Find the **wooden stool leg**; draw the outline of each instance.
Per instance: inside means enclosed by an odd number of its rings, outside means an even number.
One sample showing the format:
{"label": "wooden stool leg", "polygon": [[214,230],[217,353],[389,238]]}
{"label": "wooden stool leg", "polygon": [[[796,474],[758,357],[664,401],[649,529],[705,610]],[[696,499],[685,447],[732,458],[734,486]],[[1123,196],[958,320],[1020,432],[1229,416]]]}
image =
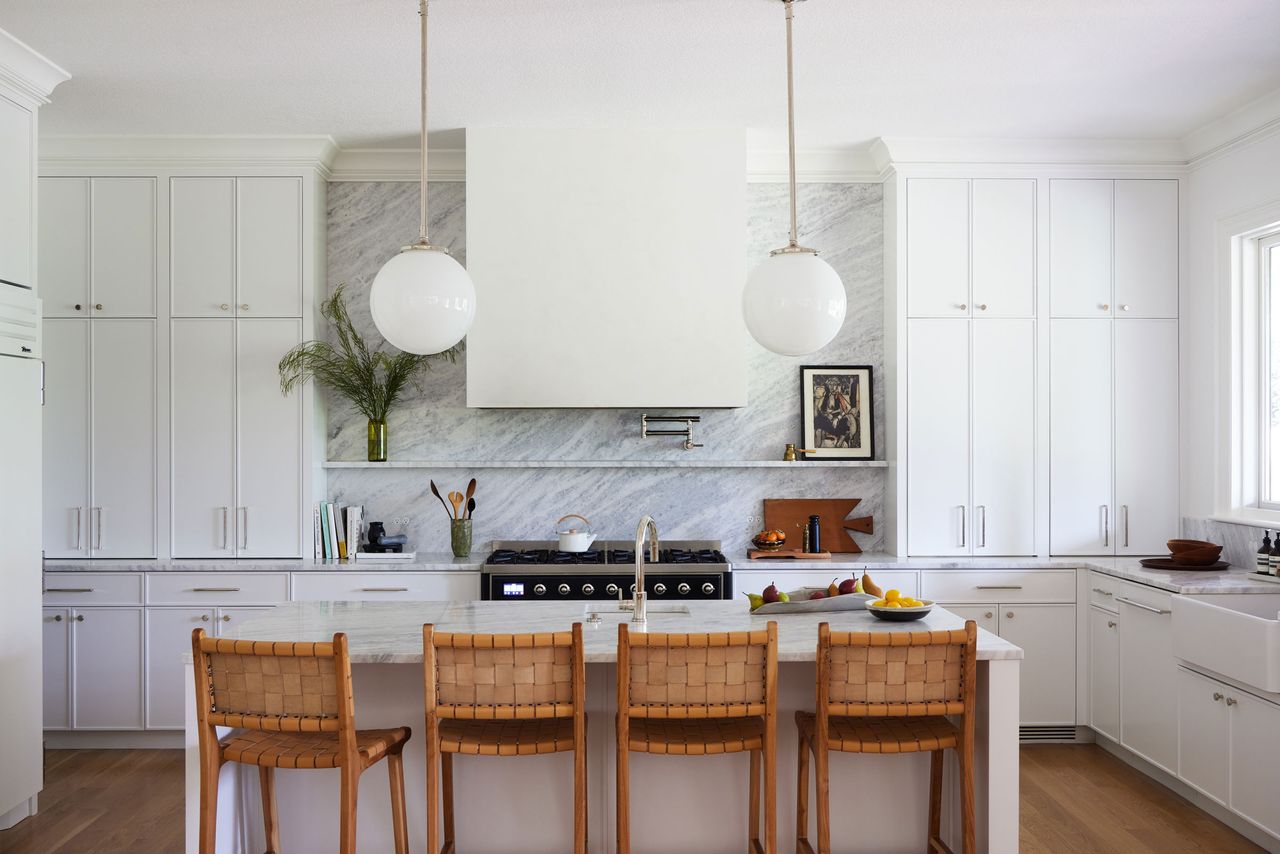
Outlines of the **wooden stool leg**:
{"label": "wooden stool leg", "polygon": [[387,758],[395,848],[396,854],[408,854],[408,846],[406,822],[406,809],[402,752],[398,750],[388,754]]}
{"label": "wooden stool leg", "polygon": [[443,805],[444,850],[452,852],[455,840],[453,766],[453,754],[444,751],[441,756],[441,770]]}
{"label": "wooden stool leg", "polygon": [[802,732],[797,728],[798,755],[797,760],[797,802],[796,825],[796,854],[804,854],[811,849],[807,842],[808,824],[809,767],[809,747]]}
{"label": "wooden stool leg", "polygon": [[266,836],[267,854],[279,854],[280,848],[278,814],[274,786],[274,769],[266,766],[259,766],[260,785]]}
{"label": "wooden stool leg", "polygon": [[962,828],[963,841],[962,846],[963,854],[976,854],[976,840],[973,765],[971,745],[968,751],[963,750],[957,751],[961,788]]}
{"label": "wooden stool leg", "polygon": [[619,744],[617,752],[616,769],[616,820],[617,854],[630,854],[629,827],[629,751],[628,746],[625,742]]}
{"label": "wooden stool leg", "polygon": [[428,728],[425,752],[426,776],[426,811],[428,854],[438,854],[440,849],[439,830],[439,771],[438,767],[440,753],[438,740],[433,732]]}
{"label": "wooden stool leg", "polygon": [[340,837],[339,854],[356,854],[356,830],[359,769],[345,764],[340,770],[341,777],[340,794]]}
{"label": "wooden stool leg", "polygon": [[752,749],[749,753],[750,758],[749,783],[749,850],[756,851],[760,844],[761,776],[761,751]]}
{"label": "wooden stool leg", "polygon": [[765,826],[765,836],[764,845],[766,854],[777,854],[777,764],[776,735],[771,731],[766,731],[765,748],[763,757]]}
{"label": "wooden stool leg", "polygon": [[202,755],[201,762],[201,772],[199,832],[199,854],[215,854],[217,833],[217,809],[220,769],[222,764],[218,758],[207,759]]}
{"label": "wooden stool leg", "polygon": [[818,842],[818,854],[830,854],[831,849],[830,834],[830,817],[828,763],[829,758],[824,745],[816,745],[814,753],[814,763],[816,782],[816,799]]}
{"label": "wooden stool leg", "polygon": [[574,755],[574,850],[575,854],[586,854],[587,846],[588,797],[585,743],[575,744]]}
{"label": "wooden stool leg", "polygon": [[928,839],[929,849],[932,850],[936,841],[940,841],[940,826],[941,822],[943,769],[944,751],[935,749],[931,754]]}

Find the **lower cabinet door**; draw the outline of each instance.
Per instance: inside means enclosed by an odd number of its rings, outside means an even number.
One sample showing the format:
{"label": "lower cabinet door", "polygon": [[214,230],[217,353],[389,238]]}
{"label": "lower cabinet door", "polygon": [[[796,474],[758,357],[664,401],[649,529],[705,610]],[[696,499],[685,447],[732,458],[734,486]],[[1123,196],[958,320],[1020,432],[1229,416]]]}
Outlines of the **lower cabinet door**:
{"label": "lower cabinet door", "polygon": [[258,612],[270,610],[270,607],[234,607],[232,608],[218,608],[216,614],[217,633],[219,637],[230,632],[246,620],[252,618]]}
{"label": "lower cabinet door", "polygon": [[143,632],[143,610],[139,608],[115,608],[104,607],[73,610],[72,650],[73,672],[73,724],[76,729],[132,730],[142,728],[143,678],[142,666]]}
{"label": "lower cabinet door", "polygon": [[1178,667],[1172,651],[1171,602],[1169,594],[1124,583],[1116,597],[1120,615],[1120,676],[1121,744],[1170,773],[1177,774],[1177,706],[1171,693],[1177,682]]}
{"label": "lower cabinet door", "polygon": [[45,608],[43,612],[42,624],[43,660],[43,725],[45,729],[66,729],[70,727],[70,609]]}
{"label": "lower cabinet door", "polygon": [[994,634],[999,634],[998,604],[975,604],[958,605],[939,603],[940,607],[950,611],[965,620],[974,620],[980,629],[984,629]]}
{"label": "lower cabinet door", "polygon": [[1273,835],[1280,836],[1280,801],[1276,798],[1280,786],[1280,740],[1276,737],[1280,729],[1280,707],[1234,689],[1225,692],[1228,700],[1235,700],[1230,705],[1230,808]]}
{"label": "lower cabinet door", "polygon": [[293,576],[293,601],[468,601],[479,599],[480,588],[479,572],[440,571],[411,573],[393,571],[388,573],[298,573]]}
{"label": "lower cabinet door", "polygon": [[146,613],[146,728],[151,729],[182,729],[185,724],[185,693],[194,690],[194,686],[187,683],[183,656],[190,653],[192,630],[203,627],[209,635],[214,634],[214,608],[188,609],[147,608]]}
{"label": "lower cabinet door", "polygon": [[1089,723],[1095,731],[1117,742],[1120,736],[1119,675],[1119,615],[1095,607],[1089,607]]}
{"label": "lower cabinet door", "polygon": [[1222,684],[1180,667],[1177,684],[1178,724],[1178,777],[1218,803],[1227,804],[1229,795],[1229,744],[1230,708],[1226,704],[1226,688]]}
{"label": "lower cabinet door", "polygon": [[1020,681],[1020,723],[1024,725],[1056,724],[1075,725],[1075,694],[1076,652],[1075,605],[1063,604],[1035,605],[1019,605],[1000,604],[999,609],[1000,636],[1024,650]]}

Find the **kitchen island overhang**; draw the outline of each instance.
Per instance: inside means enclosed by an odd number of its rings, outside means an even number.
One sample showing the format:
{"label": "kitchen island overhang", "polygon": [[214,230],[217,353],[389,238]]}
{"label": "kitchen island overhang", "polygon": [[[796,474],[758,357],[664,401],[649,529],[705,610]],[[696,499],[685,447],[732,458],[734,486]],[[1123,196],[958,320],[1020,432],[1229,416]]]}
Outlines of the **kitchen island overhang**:
{"label": "kitchen island overhang", "polygon": [[[348,634],[359,728],[407,725],[416,731],[405,752],[410,850],[425,851],[425,778],[423,752],[422,624],[453,632],[504,633],[567,630],[573,622],[584,622],[584,651],[587,664],[589,851],[614,851],[614,758],[615,670],[618,622],[630,620],[607,603],[397,602],[312,602],[284,604],[246,622],[224,636],[283,641],[328,641],[337,630]],[[570,850],[572,835],[571,755],[567,754],[517,758],[462,757],[455,765],[458,845],[472,852],[559,852]],[[634,851],[741,851],[747,826],[746,753],[714,758],[632,755],[632,837]],[[909,756],[833,755],[831,763],[832,835],[834,850],[919,851],[927,828],[928,753]],[[975,782],[979,851],[1014,852],[1018,844],[1018,707],[1021,648],[979,629]],[[794,848],[797,741],[793,713],[814,708],[817,625],[825,620],[838,630],[887,632],[958,628],[964,620],[939,607],[918,623],[886,624],[863,610],[779,617],[778,819],[780,851]],[[336,851],[338,774],[282,771],[277,776],[282,841],[291,850]],[[219,853],[264,850],[256,770],[225,765],[219,799]],[[644,630],[655,632],[747,631],[764,626],[768,618],[751,616],[742,602],[684,603],[682,613],[651,612]],[[359,851],[391,851],[388,790],[380,772],[367,773],[359,795]],[[195,854],[199,786],[193,675],[187,667],[187,852]],[[943,834],[958,843],[959,788],[952,756],[948,756],[944,785]]]}

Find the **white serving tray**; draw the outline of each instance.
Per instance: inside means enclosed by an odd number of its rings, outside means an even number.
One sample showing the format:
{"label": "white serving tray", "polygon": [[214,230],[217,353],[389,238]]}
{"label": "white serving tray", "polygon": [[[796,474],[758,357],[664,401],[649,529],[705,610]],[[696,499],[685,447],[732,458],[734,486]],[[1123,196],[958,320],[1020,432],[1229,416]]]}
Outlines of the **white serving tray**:
{"label": "white serving tray", "polygon": [[825,591],[826,587],[806,587],[787,592],[792,601],[786,603],[778,602],[763,605],[751,612],[754,615],[773,615],[802,614],[856,610],[864,610],[867,601],[876,601],[877,597],[863,593],[844,594],[833,597],[826,597],[816,600],[811,600],[807,597],[815,590]]}

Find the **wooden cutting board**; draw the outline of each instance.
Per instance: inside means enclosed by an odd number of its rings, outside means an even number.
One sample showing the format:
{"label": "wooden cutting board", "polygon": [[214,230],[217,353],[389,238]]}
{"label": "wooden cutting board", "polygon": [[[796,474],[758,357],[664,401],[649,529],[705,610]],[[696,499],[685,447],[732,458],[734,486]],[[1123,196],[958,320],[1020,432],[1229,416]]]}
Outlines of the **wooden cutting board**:
{"label": "wooden cutting board", "polygon": [[849,532],[854,531],[867,534],[873,533],[873,518],[869,516],[848,519],[850,513],[860,504],[862,499],[764,499],[764,528],[780,530],[787,534],[787,547],[803,548],[804,529],[808,526],[809,515],[818,515],[820,519],[820,545],[823,551],[853,553],[862,551]]}

